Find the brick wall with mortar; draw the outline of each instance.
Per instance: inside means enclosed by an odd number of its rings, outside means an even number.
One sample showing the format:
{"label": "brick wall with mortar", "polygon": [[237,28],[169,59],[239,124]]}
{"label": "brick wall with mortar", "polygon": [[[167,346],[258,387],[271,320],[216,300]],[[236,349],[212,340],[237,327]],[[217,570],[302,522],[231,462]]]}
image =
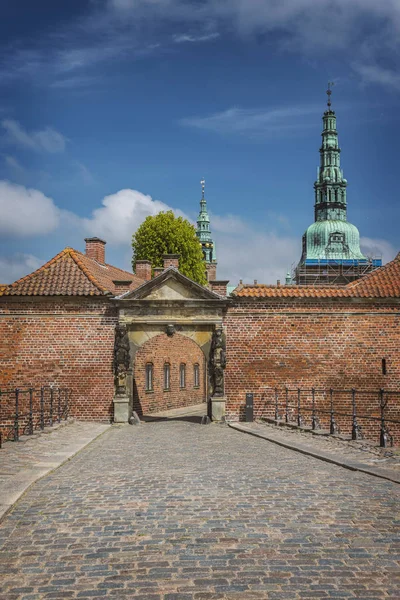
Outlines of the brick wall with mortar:
{"label": "brick wall with mortar", "polygon": [[[201,349],[190,339],[175,333],[172,337],[164,334],[153,337],[142,346],[135,355],[134,384],[134,399],[133,403],[134,409],[139,414],[145,414],[153,412],[198,404],[204,401],[206,396],[206,387],[205,358]],[[146,366],[149,363],[153,364],[153,391],[146,391]],[[170,364],[170,391],[164,390],[164,363]],[[180,388],[180,366],[182,362],[186,365],[186,384],[184,389]],[[194,387],[194,364],[199,364],[199,388]]]}
{"label": "brick wall with mortar", "polygon": [[[244,419],[245,392],[254,392],[255,414],[272,416],[271,392],[266,392],[266,388],[315,388],[327,390],[334,388],[366,390],[400,390],[400,303],[395,300],[367,300],[295,299],[280,298],[276,299],[235,299],[228,310],[225,322],[227,333],[227,366],[225,374],[225,386],[227,398],[227,418],[231,420]],[[379,416],[379,405],[377,395],[356,396],[358,412]],[[387,418],[400,419],[400,394],[388,400]],[[379,433],[379,422],[373,423],[359,418],[359,423],[367,434],[377,439]],[[335,409],[351,413],[350,394],[337,396],[335,400]],[[348,432],[351,424],[351,418],[337,418],[343,432]],[[319,397],[319,407],[329,409],[329,397]],[[400,440],[400,427],[389,424],[389,429],[396,435],[398,445]],[[303,398],[303,406],[310,409],[310,395]],[[382,358],[386,359],[387,375],[382,374]],[[292,417],[295,417],[294,400],[292,396]],[[321,416],[321,424],[326,425],[328,415],[324,420]]]}
{"label": "brick wall with mortar", "polygon": [[83,420],[95,420],[108,421],[112,418],[113,410],[114,379],[112,369],[114,341],[114,330],[117,320],[117,314],[106,299],[68,298],[46,298],[37,299],[32,297],[24,299],[0,299],[0,389],[12,387],[38,387],[51,384],[69,388],[71,392],[70,415]]}

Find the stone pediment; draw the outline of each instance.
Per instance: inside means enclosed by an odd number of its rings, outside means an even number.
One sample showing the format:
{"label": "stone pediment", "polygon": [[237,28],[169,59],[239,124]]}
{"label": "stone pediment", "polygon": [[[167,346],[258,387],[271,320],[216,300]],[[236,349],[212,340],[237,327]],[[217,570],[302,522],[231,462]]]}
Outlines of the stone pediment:
{"label": "stone pediment", "polygon": [[180,300],[184,301],[191,300],[222,300],[221,296],[203,286],[196,283],[187,277],[183,275],[172,266],[158,276],[142,285],[135,290],[120,296],[120,300],[147,300],[152,301],[175,300]]}

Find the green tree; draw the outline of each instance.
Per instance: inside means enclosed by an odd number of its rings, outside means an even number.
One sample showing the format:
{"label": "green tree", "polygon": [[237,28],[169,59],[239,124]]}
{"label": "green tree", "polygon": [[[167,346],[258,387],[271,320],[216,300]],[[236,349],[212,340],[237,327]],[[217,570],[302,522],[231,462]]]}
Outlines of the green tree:
{"label": "green tree", "polygon": [[201,245],[197,237],[195,227],[181,217],[175,217],[173,211],[161,212],[154,216],[147,217],[133,236],[132,243],[133,254],[132,265],[134,272],[136,268],[136,260],[149,260],[152,264],[152,269],[163,266],[163,254],[180,254],[179,269],[181,273],[200,284],[206,284],[205,267]]}

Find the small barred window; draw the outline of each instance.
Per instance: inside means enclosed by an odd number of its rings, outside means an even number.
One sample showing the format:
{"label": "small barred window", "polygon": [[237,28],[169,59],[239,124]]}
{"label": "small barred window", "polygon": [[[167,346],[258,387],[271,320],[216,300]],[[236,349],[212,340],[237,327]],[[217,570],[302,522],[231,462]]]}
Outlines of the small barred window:
{"label": "small barred window", "polygon": [[194,387],[196,388],[200,387],[200,371],[199,364],[195,364],[194,367]]}
{"label": "small barred window", "polygon": [[183,362],[180,366],[180,388],[185,388],[186,386],[186,366]]}
{"label": "small barred window", "polygon": [[152,391],[153,389],[153,364],[151,363],[147,363],[146,366],[146,391]]}

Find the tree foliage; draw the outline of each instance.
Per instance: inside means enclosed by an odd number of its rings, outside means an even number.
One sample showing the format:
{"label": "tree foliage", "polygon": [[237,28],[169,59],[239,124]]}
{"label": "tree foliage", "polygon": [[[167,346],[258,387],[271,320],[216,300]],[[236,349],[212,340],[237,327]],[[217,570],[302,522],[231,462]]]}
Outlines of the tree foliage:
{"label": "tree foliage", "polygon": [[204,285],[206,283],[205,270],[201,245],[197,237],[195,227],[181,217],[175,217],[173,211],[161,212],[154,216],[147,217],[133,236],[132,243],[133,254],[132,265],[134,272],[136,268],[136,260],[149,260],[152,264],[152,269],[163,266],[163,254],[180,254],[179,271],[196,282]]}

